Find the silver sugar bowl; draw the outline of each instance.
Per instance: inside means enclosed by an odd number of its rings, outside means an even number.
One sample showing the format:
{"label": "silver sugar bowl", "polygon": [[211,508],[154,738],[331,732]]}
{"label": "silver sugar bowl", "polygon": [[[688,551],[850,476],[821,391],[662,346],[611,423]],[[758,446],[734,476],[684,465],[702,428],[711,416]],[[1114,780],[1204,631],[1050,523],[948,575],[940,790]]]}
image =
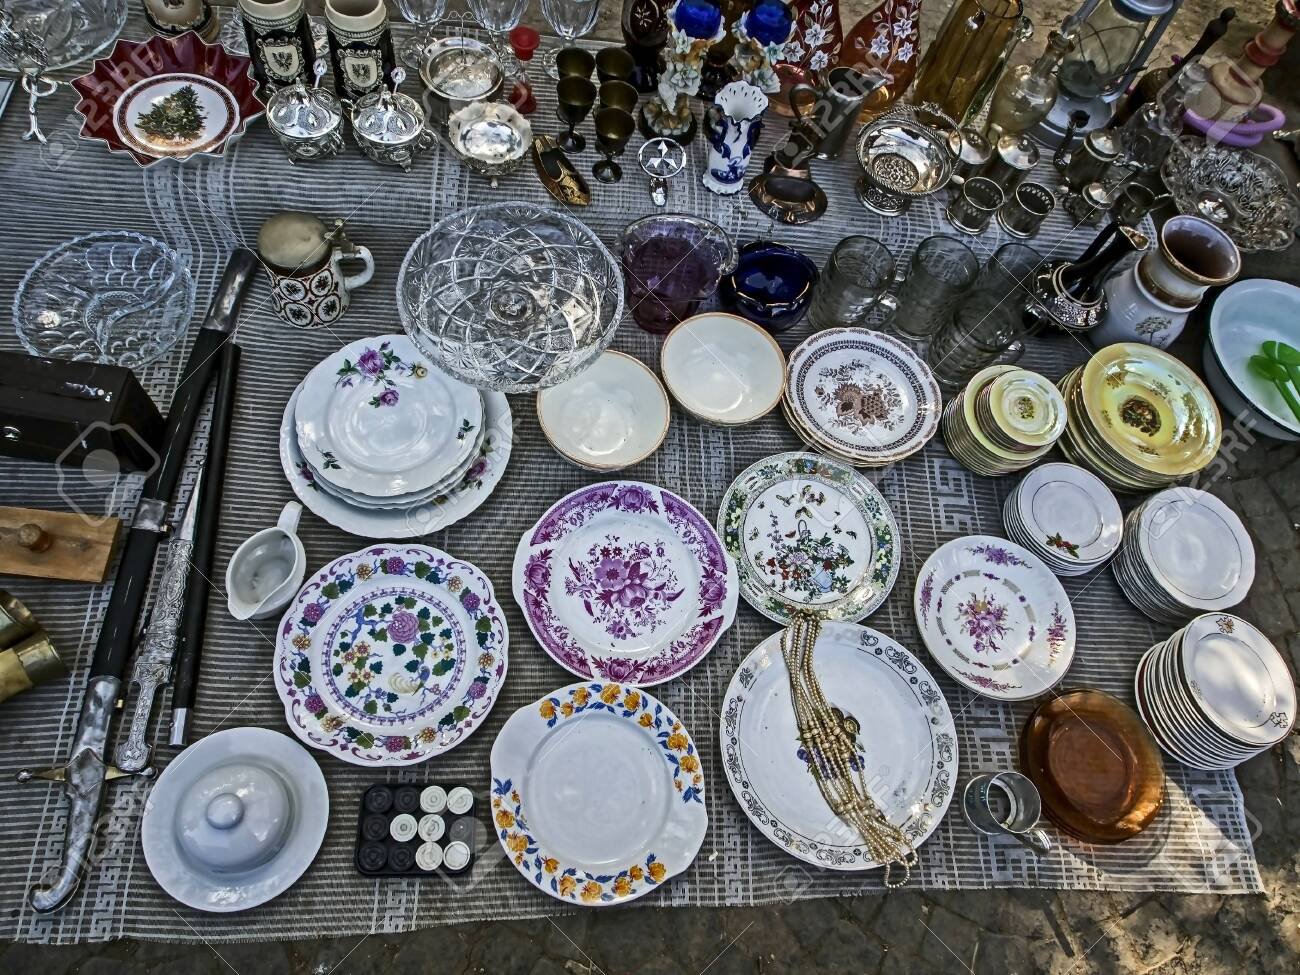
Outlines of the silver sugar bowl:
{"label": "silver sugar bowl", "polygon": [[420,68],[420,77],[427,91],[427,104],[433,120],[446,123],[453,114],[473,103],[495,100],[503,89],[505,73],[499,58],[489,46],[473,38],[456,36],[442,39],[426,47],[424,61]]}
{"label": "silver sugar bowl", "polygon": [[397,166],[409,173],[415,157],[431,146],[437,136],[425,125],[425,113],[417,101],[397,90],[405,77],[404,69],[396,68],[391,73],[391,87],[382,87],[361,97],[352,108],[353,135],[363,154],[381,164]]}
{"label": "silver sugar bowl", "polygon": [[291,162],[315,160],[335,155],[344,147],[343,131],[344,109],[338,97],[329,89],[320,87],[320,82],[327,65],[326,58],[315,61],[315,84],[309,88],[301,81],[274,91],[266,105],[266,122],[287,153]]}
{"label": "silver sugar bowl", "polygon": [[471,171],[490,178],[494,187],[498,177],[512,172],[520,166],[532,142],[532,131],[529,121],[508,104],[499,102],[477,102],[455,112],[448,121],[448,139],[456,154]]}

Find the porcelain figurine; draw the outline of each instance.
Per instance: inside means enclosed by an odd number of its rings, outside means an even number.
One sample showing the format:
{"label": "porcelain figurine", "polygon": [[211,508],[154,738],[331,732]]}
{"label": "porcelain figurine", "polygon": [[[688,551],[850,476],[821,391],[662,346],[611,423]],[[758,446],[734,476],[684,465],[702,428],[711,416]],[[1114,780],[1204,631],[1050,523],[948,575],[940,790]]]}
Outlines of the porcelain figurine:
{"label": "porcelain figurine", "polygon": [[710,146],[707,166],[702,178],[703,185],[712,192],[723,195],[740,193],[753,148],[762,130],[761,117],[768,104],[768,98],[760,89],[744,81],[737,81],[723,87],[705,114],[705,130]]}
{"label": "porcelain figurine", "polygon": [[646,101],[640,112],[640,128],[647,138],[668,137],[686,145],[694,136],[698,125],[689,105],[689,97],[699,92],[705,58],[709,48],[720,40],[725,32],[720,8],[706,0],[678,0],[668,11],[669,39],[663,54],[664,65],[655,95]]}
{"label": "porcelain figurine", "polygon": [[755,6],[737,20],[732,31],[736,44],[730,62],[740,75],[740,79],[768,94],[780,91],[780,80],[773,65],[784,56],[786,47],[794,32],[794,20],[790,7],[781,0],[760,0]]}

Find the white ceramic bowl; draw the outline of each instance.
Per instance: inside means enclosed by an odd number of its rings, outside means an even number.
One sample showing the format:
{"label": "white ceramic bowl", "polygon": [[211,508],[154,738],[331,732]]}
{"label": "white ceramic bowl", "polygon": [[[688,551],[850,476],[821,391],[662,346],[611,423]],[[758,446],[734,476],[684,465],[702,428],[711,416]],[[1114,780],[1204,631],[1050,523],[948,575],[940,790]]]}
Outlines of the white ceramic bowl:
{"label": "white ceramic bowl", "polygon": [[785,376],[785,358],[778,344],[765,330],[746,319],[732,314],[709,312],[683,320],[666,338],[661,353],[661,370],[665,384],[684,410],[703,421],[726,426],[733,426],[752,422],[774,409],[781,398]]}
{"label": "white ceramic bowl", "polygon": [[561,455],[582,468],[599,471],[615,471],[632,465],[651,455],[665,440],[671,415],[667,393],[652,370],[634,357],[615,351],[604,351],[590,367],[568,381],[540,391],[537,396],[538,419],[544,435]]}
{"label": "white ceramic bowl", "polygon": [[1300,349],[1300,287],[1269,279],[1250,279],[1236,282],[1219,294],[1211,310],[1203,359],[1209,385],[1227,413],[1234,416],[1244,413],[1254,421],[1257,432],[1279,440],[1300,440],[1300,425],[1274,386],[1251,372],[1247,364],[1250,357],[1259,353],[1264,340],[1280,340]]}

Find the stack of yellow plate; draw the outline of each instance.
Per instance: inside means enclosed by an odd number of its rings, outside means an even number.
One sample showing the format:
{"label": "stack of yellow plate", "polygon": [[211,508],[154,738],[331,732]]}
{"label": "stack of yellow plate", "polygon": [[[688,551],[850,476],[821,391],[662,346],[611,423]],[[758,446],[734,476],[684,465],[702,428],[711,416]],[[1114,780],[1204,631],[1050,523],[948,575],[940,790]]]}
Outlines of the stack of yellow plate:
{"label": "stack of yellow plate", "polygon": [[969,470],[985,476],[997,476],[1021,470],[1031,465],[1048,452],[1061,435],[1067,424],[1066,404],[1059,390],[1046,378],[1034,372],[1004,364],[989,367],[976,374],[962,391],[945,408],[942,424],[943,436],[950,453]]}
{"label": "stack of yellow plate", "polygon": [[1189,367],[1165,352],[1139,343],[1116,343],[1097,352],[1086,364],[1066,374],[1058,383],[1069,408],[1069,421],[1060,445],[1069,459],[1094,471],[1115,490],[1135,492],[1160,490],[1203,469],[1218,453],[1222,431],[1220,415],[1210,392]]}

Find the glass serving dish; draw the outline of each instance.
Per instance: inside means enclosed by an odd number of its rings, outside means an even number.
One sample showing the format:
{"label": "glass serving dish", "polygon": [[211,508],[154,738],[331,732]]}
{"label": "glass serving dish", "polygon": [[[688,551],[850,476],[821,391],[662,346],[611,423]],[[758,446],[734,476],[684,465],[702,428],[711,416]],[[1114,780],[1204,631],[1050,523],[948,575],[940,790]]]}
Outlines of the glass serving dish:
{"label": "glass serving dish", "polygon": [[110,231],[81,236],[56,246],[37,261],[22,279],[14,299],[13,318],[19,341],[34,355],[138,368],[166,354],[186,332],[194,310],[195,284],[188,266],[177,252],[156,239],[125,231]]}
{"label": "glass serving dish", "polygon": [[[98,55],[108,47],[121,33],[127,17],[127,0],[5,0],[3,10],[13,17],[16,30],[29,29],[49,58],[43,70],[56,71],[71,67]],[[0,53],[0,70],[20,71],[26,66],[10,64]]]}
{"label": "glass serving dish", "polygon": [[587,225],[554,209],[531,203],[511,202],[470,207],[439,222],[413,243],[400,269],[397,287],[398,310],[403,327],[417,347],[453,375],[474,386],[506,392],[524,392],[554,385],[576,375],[609,345],[622,316],[624,304],[622,275],[617,260]]}
{"label": "glass serving dish", "polygon": [[1243,252],[1286,249],[1291,245],[1300,222],[1300,201],[1292,191],[1282,170],[1270,160],[1255,153],[1221,144],[1212,145],[1199,138],[1185,137],[1178,139],[1163,162],[1161,175],[1180,212],[1202,217],[1220,226]]}

